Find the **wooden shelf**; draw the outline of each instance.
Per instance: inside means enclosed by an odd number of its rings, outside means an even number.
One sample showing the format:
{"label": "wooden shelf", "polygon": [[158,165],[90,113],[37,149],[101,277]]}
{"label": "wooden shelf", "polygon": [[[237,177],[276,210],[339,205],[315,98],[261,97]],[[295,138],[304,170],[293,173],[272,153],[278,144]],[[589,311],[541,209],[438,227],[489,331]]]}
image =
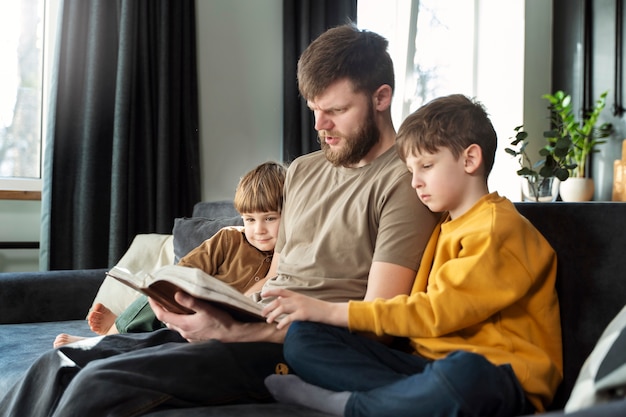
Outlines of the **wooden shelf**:
{"label": "wooden shelf", "polygon": [[0,200],[41,200],[41,191],[24,191],[4,190],[0,190]]}

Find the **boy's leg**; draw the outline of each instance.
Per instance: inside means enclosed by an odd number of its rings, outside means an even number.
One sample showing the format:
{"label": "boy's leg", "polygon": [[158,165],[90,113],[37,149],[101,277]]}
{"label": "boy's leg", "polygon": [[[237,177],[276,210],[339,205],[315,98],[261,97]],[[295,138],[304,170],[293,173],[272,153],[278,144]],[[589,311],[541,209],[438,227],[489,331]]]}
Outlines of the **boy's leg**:
{"label": "boy's leg", "polygon": [[421,417],[442,416],[468,416],[499,417],[516,416],[535,412],[527,402],[523,391],[509,365],[495,366],[480,355],[467,352],[457,351],[443,359],[432,362],[423,372],[392,384],[366,392],[356,392],[352,394],[347,403],[344,416],[384,415]]}
{"label": "boy's leg", "polygon": [[75,342],[86,339],[88,337],[77,336],[71,335],[64,333],[60,333],[62,334],[57,335],[53,343],[53,347],[56,348]]}
{"label": "boy's leg", "polygon": [[115,326],[119,333],[136,333],[147,332],[157,330],[165,327],[156,317],[148,301],[148,297],[142,295],[130,304],[115,320]]}
{"label": "boy's leg", "polygon": [[265,379],[265,383],[272,395],[278,402],[308,407],[335,416],[343,416],[345,411],[346,405],[352,393],[348,391],[333,391],[307,383],[296,375],[270,375]]}
{"label": "boy's leg", "polygon": [[419,356],[393,349],[376,341],[350,332],[346,329],[313,322],[295,322],[291,324],[285,339],[284,350],[285,358],[296,374],[300,375],[307,382],[335,391],[366,391],[402,380],[413,374],[422,372],[429,361]]}
{"label": "boy's leg", "polygon": [[112,311],[101,303],[96,303],[93,308],[89,313],[87,317],[87,320],[91,330],[97,334],[102,335],[108,334],[110,329],[115,322],[116,316]]}

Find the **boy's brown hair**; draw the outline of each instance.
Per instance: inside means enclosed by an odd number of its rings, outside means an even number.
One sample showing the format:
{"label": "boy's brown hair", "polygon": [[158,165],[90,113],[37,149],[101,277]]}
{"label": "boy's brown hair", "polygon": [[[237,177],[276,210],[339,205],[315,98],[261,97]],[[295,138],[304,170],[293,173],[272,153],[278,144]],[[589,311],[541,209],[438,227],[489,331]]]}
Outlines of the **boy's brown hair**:
{"label": "boy's brown hair", "polygon": [[282,164],[270,161],[261,164],[243,176],[240,180],[235,192],[234,203],[235,209],[241,214],[248,213],[263,212],[282,211],[283,197],[283,189],[286,171],[286,167]]}
{"label": "boy's brown hair", "polygon": [[302,54],[298,62],[297,75],[299,91],[305,100],[311,100],[323,93],[331,84],[342,79],[347,79],[352,82],[355,92],[364,92],[371,95],[382,85],[388,84],[393,90],[394,86],[394,77],[393,62],[387,50],[388,42],[384,37],[372,32],[358,29],[352,24],[346,24],[327,30],[310,44]]}
{"label": "boy's brown hair", "polygon": [[487,178],[493,166],[497,144],[497,135],[483,105],[477,101],[460,94],[455,94],[432,100],[407,117],[399,128],[396,140],[396,146],[401,159],[405,162],[408,155],[423,151],[430,153],[436,153],[439,148],[448,148],[457,159],[466,148],[473,144],[480,146],[483,155],[484,177]]}

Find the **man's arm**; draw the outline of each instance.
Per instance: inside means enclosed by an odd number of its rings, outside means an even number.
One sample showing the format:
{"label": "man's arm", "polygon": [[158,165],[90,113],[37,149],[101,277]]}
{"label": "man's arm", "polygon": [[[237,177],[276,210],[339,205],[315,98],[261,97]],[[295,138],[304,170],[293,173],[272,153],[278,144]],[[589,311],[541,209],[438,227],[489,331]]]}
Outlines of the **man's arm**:
{"label": "man's arm", "polygon": [[398,265],[384,262],[373,262],[370,268],[367,286],[367,290],[364,299],[366,302],[378,298],[383,298],[388,299],[400,294],[409,294],[413,284],[416,275],[416,271],[412,269]]}

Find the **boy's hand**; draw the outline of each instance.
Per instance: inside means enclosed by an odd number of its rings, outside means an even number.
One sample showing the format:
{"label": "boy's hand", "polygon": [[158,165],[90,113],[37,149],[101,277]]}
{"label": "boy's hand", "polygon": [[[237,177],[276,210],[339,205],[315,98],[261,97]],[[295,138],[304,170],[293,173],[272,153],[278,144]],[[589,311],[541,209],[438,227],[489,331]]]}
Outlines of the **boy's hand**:
{"label": "boy's hand", "polygon": [[263,310],[263,314],[266,318],[267,323],[277,322],[277,329],[282,329],[289,325],[292,321],[312,321],[344,327],[348,326],[348,303],[332,303],[313,298],[284,289],[270,289],[264,290],[261,294],[263,298],[272,297],[276,297],[276,299],[267,304]]}

